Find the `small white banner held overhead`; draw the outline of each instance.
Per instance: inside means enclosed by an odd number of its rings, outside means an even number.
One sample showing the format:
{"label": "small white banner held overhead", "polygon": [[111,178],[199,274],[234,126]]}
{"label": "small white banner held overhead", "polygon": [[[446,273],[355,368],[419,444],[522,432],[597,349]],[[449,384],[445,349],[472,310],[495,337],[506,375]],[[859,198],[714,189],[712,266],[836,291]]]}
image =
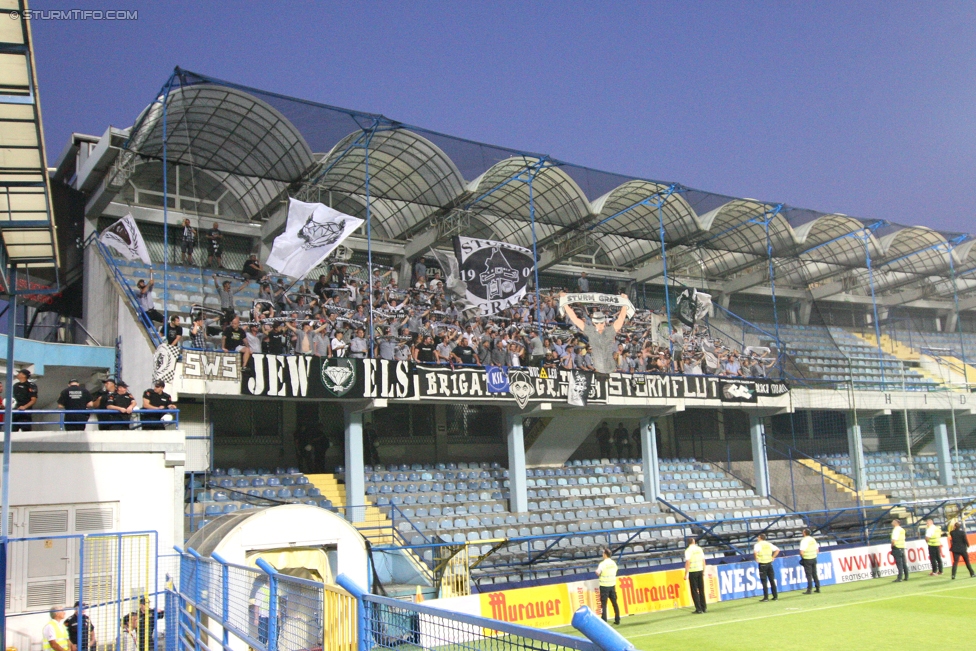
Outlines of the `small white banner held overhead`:
{"label": "small white banner held overhead", "polygon": [[363,220],[339,212],[320,203],[307,203],[290,199],[286,230],[275,239],[266,264],[277,272],[297,279],[302,278],[313,269],[354,231],[362,224]]}
{"label": "small white banner held overhead", "polygon": [[114,249],[129,261],[139,259],[148,266],[152,266],[148,250],[135,221],[131,214],[128,214],[104,230],[99,238],[101,243]]}

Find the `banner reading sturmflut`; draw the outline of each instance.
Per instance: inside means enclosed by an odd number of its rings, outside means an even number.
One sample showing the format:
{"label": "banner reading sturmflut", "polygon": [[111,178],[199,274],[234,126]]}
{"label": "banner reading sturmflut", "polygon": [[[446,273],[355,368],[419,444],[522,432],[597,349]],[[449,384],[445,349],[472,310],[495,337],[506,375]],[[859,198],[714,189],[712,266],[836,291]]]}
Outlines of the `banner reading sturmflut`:
{"label": "banner reading sturmflut", "polygon": [[275,238],[267,265],[279,273],[295,278],[302,278],[313,269],[343,241],[362,224],[363,220],[339,212],[327,206],[317,203],[308,203],[290,199],[286,228],[282,234]]}
{"label": "banner reading sturmflut", "polygon": [[460,278],[466,285],[466,301],[477,309],[481,315],[492,315],[502,311],[519,302],[525,294],[527,282],[534,269],[534,260],[531,250],[504,242],[457,236],[454,240],[455,255],[458,262]]}

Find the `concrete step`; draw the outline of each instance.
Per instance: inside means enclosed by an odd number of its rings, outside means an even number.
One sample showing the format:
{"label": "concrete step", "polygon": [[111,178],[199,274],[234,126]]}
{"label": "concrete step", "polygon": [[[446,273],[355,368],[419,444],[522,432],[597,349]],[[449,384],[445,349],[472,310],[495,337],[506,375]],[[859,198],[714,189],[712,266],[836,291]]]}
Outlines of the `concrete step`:
{"label": "concrete step", "polygon": [[[361,520],[353,523],[372,545],[392,544],[394,540],[392,534],[392,523],[386,514],[373,504],[371,499],[367,496],[365,512],[360,509],[356,510],[363,515]],[[341,510],[345,508],[346,500],[345,486],[338,481],[334,474],[305,475],[311,484],[320,490],[325,497],[331,501],[333,505]]]}
{"label": "concrete step", "polygon": [[[855,485],[854,481],[851,477],[839,473],[831,469],[827,466],[812,459],[801,459],[797,462],[818,474],[822,472],[825,477],[829,478],[837,489],[844,491],[856,500],[858,493],[855,489]],[[867,489],[859,493],[861,502],[872,505],[890,503],[887,496],[872,489]]]}

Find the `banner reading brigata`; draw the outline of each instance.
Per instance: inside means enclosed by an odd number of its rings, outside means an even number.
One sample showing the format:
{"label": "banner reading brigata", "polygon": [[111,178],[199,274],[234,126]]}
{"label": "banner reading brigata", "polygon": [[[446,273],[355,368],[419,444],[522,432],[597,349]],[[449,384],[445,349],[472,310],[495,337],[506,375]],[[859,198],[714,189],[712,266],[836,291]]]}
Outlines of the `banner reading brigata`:
{"label": "banner reading brigata", "polygon": [[[429,366],[375,359],[321,358],[312,356],[255,354],[252,358],[253,372],[240,374],[240,394],[271,397],[418,400],[490,400],[513,401],[522,409],[532,402],[566,402],[573,380],[572,372],[560,369],[500,367],[474,367],[454,368],[445,365]],[[589,373],[587,404],[638,404],[647,399],[679,399],[726,403],[757,403],[760,397],[777,397],[787,393],[790,389],[783,381],[762,379],[730,379],[707,376],[624,375],[615,373],[604,378]],[[185,366],[183,372],[188,373],[193,366]]]}

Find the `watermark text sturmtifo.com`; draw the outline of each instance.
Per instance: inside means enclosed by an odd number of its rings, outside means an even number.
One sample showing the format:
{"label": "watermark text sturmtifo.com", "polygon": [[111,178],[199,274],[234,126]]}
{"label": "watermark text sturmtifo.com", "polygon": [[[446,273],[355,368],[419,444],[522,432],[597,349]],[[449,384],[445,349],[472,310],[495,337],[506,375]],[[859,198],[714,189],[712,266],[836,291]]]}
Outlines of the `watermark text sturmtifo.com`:
{"label": "watermark text sturmtifo.com", "polygon": [[91,20],[96,21],[129,21],[138,20],[138,10],[98,10],[76,9],[57,9],[55,10],[39,10],[13,11],[7,12],[10,18],[16,20],[22,17],[31,20],[42,21],[58,21],[62,20],[81,21]]}

